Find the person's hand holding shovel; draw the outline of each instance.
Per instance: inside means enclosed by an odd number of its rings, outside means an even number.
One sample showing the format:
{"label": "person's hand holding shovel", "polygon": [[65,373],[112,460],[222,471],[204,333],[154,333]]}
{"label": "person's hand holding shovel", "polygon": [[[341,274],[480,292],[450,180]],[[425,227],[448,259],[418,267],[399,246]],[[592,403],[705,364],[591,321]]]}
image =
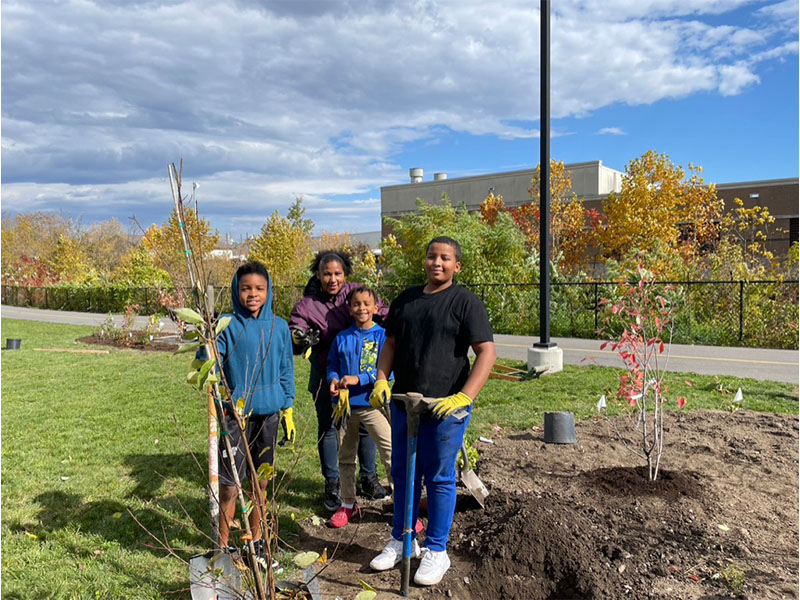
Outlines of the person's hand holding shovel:
{"label": "person's hand holding shovel", "polygon": [[435,399],[431,404],[431,410],[434,416],[440,419],[444,419],[451,415],[460,408],[471,406],[473,400],[463,392],[459,392],[450,396]]}
{"label": "person's hand holding shovel", "polygon": [[389,423],[392,423],[388,406],[391,398],[391,391],[387,380],[377,380],[369,397],[369,403],[374,408],[380,410]]}
{"label": "person's hand holding shovel", "polygon": [[372,391],[369,397],[369,403],[373,408],[381,410],[385,408],[391,397],[391,390],[387,380],[383,379],[378,379],[375,383]]}

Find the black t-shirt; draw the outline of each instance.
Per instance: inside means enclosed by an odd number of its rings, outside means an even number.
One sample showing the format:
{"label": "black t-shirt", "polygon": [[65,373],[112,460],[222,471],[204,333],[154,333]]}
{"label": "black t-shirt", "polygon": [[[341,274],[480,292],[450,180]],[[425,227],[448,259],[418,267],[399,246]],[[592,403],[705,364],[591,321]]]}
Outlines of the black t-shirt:
{"label": "black t-shirt", "polygon": [[431,294],[423,294],[423,286],[409,288],[400,294],[391,304],[384,325],[387,336],[395,336],[395,350],[393,368],[395,379],[393,391],[397,393],[418,392],[428,397],[443,397],[460,392],[469,375],[468,350],[472,344],[493,340],[493,334],[485,307],[473,293],[454,283],[443,291]]}

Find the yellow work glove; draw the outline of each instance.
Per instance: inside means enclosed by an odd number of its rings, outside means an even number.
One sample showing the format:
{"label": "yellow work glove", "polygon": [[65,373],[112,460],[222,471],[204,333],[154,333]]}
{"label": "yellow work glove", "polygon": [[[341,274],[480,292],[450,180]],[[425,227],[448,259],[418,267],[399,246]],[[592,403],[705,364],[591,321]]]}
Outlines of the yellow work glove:
{"label": "yellow work glove", "polygon": [[338,427],[342,426],[350,415],[349,394],[349,390],[345,388],[339,389],[338,402],[333,409],[333,421],[335,426]]}
{"label": "yellow work glove", "polygon": [[472,399],[461,391],[453,395],[436,399],[433,404],[432,409],[433,415],[438,418],[443,419],[449,416],[458,409],[463,407],[467,407],[472,404]]}
{"label": "yellow work glove", "polygon": [[376,409],[381,409],[385,407],[391,397],[391,391],[387,380],[376,380],[372,391],[369,397],[369,402],[372,407]]}
{"label": "yellow work glove", "polygon": [[279,446],[284,446],[287,442],[293,445],[295,441],[296,433],[296,429],[293,418],[293,408],[290,407],[285,409],[281,410],[281,423],[284,433],[284,438],[279,442]]}

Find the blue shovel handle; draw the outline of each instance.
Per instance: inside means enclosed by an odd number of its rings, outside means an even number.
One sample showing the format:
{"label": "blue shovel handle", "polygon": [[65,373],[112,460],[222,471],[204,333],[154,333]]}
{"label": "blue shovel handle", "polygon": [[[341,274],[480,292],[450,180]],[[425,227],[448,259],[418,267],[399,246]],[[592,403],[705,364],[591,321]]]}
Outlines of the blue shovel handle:
{"label": "blue shovel handle", "polygon": [[403,563],[400,594],[407,598],[410,579],[410,563],[414,529],[413,514],[413,504],[419,423],[421,414],[428,410],[430,400],[417,393],[393,395],[393,398],[404,403],[406,408],[407,426],[407,443],[406,486],[404,504],[403,555]]}
{"label": "blue shovel handle", "polygon": [[410,427],[408,431],[407,444],[406,484],[404,504],[403,554],[403,569],[401,587],[401,595],[407,598],[410,579],[410,562],[413,542],[412,535],[414,531],[413,514],[413,505],[417,443],[417,434],[416,430],[412,436]]}

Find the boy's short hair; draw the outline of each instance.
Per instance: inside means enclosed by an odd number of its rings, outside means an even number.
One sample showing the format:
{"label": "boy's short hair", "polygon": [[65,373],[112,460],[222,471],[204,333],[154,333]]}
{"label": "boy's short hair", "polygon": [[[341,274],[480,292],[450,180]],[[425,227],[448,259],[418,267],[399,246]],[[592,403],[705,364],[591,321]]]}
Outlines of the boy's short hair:
{"label": "boy's short hair", "polygon": [[251,274],[256,274],[260,275],[269,281],[269,275],[266,267],[261,263],[257,261],[251,261],[242,265],[237,269],[236,274],[237,280],[239,280],[246,275]]}
{"label": "boy's short hair", "polygon": [[451,246],[454,250],[456,262],[460,262],[462,253],[460,245],[456,240],[447,236],[439,236],[432,239],[428,244],[426,248],[426,255],[430,248],[433,244],[438,243],[445,244]]}
{"label": "boy's short hair", "polygon": [[368,294],[372,297],[374,302],[377,304],[377,295],[375,291],[369,287],[365,285],[359,285],[354,288],[347,294],[346,299],[347,304],[350,305],[353,297],[358,293],[364,293]]}
{"label": "boy's short hair", "polygon": [[349,276],[352,272],[352,259],[350,254],[342,250],[328,249],[330,250],[321,250],[316,254],[309,267],[312,274],[315,274],[326,265],[331,262],[338,262],[342,265],[345,276]]}

